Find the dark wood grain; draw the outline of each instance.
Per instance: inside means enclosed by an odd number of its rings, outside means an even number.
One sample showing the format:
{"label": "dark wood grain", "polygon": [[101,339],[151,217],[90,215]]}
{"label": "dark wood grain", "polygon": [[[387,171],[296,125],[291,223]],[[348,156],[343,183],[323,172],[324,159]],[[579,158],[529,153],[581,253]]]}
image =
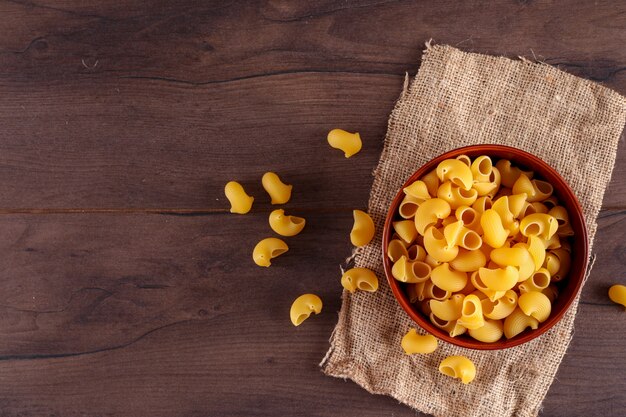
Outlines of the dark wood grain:
{"label": "dark wood grain", "polygon": [[[409,1],[206,2],[117,0],[107,2],[63,0],[1,0],[0,4],[0,262],[0,416],[271,416],[312,415],[413,416],[417,413],[386,397],[371,395],[352,383],[322,376],[318,368],[340,308],[339,265],[350,250],[351,209],[366,207],[374,167],[381,151],[388,116],[401,89],[405,72],[416,73],[424,42],[430,38],[468,50],[512,57],[533,57],[626,94],[626,4],[610,1],[413,2]],[[596,265],[583,291],[574,339],[544,404],[544,416],[621,416],[626,407],[624,311],[606,298],[608,286],[624,280],[626,208],[626,144],[623,136],[594,247]],[[276,169],[297,191],[285,209],[308,218],[305,233],[289,240],[290,252],[267,270],[254,266],[250,254],[256,241],[270,235],[266,216],[271,206],[260,185],[261,174]],[[290,325],[287,312],[293,298],[306,291],[317,292],[324,300],[324,312],[297,328]],[[325,133],[335,126],[362,132],[364,151],[349,160],[327,148]],[[238,178],[257,199],[251,215],[230,215],[222,192],[225,181]]]}

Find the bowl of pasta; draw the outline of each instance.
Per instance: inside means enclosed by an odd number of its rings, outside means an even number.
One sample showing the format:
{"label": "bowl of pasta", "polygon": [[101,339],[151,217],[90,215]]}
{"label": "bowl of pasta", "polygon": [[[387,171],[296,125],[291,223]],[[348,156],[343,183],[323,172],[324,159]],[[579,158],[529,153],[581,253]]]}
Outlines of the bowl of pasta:
{"label": "bowl of pasta", "polygon": [[584,278],[588,257],[588,242],[587,231],[579,202],[568,184],[553,168],[536,156],[512,147],[497,145],[477,145],[452,150],[432,160],[417,170],[398,192],[389,209],[383,232],[383,263],[386,276],[395,298],[412,319],[424,329],[440,339],[459,346],[475,349],[504,349],[527,342],[543,334],[561,319],[579,292]]}

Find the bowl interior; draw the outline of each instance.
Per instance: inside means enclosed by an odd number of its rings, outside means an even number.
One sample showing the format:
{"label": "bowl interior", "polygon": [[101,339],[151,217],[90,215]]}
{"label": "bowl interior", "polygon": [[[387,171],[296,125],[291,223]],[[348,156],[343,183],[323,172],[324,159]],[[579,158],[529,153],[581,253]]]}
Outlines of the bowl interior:
{"label": "bowl interior", "polygon": [[[387,279],[395,297],[412,319],[423,328],[437,337],[450,343],[467,348],[487,350],[508,348],[524,343],[541,335],[560,320],[579,292],[584,278],[588,257],[588,244],[587,231],[579,202],[567,183],[553,168],[537,157],[524,151],[512,147],[497,145],[477,145],[452,150],[432,160],[417,170],[407,181],[399,191],[392,203],[386,218],[383,234],[383,263]],[[560,294],[552,307],[552,313],[546,321],[540,324],[537,330],[526,331],[511,339],[502,339],[493,343],[480,342],[467,335],[452,337],[446,332],[433,325],[428,318],[410,302],[403,283],[396,280],[391,273],[392,264],[386,254],[389,241],[393,233],[392,222],[402,218],[396,213],[403,198],[403,189],[435,168],[443,160],[465,154],[472,158],[482,155],[489,155],[495,163],[499,159],[509,159],[514,164],[524,169],[533,171],[537,177],[549,182],[554,188],[554,193],[567,210],[571,224],[575,234],[571,240],[572,246],[572,260],[570,272],[566,278],[558,284]]]}

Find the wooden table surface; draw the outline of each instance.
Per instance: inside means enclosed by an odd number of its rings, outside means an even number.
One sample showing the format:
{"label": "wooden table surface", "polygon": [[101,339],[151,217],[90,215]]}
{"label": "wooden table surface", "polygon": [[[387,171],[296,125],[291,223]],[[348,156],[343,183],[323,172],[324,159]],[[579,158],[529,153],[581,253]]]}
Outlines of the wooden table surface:
{"label": "wooden table surface", "polygon": [[[533,57],[626,94],[626,2],[600,1],[413,2],[409,1],[256,1],[244,2],[161,0],[0,0],[0,319],[0,416],[273,416],[306,415],[413,416],[417,414],[391,398],[370,395],[353,383],[323,376],[319,368],[340,308],[339,264],[350,252],[351,209],[365,208],[388,117],[403,84],[405,71],[416,73],[424,43],[430,38],[472,51],[508,56]],[[544,404],[544,416],[623,416],[626,408],[626,313],[606,298],[608,285],[626,281],[626,145],[622,139],[612,181],[606,194],[594,248],[598,260],[583,293],[572,344]],[[306,232],[290,240],[291,252],[267,269],[254,266],[250,253],[257,240],[270,234],[266,219],[271,206],[260,184],[260,176],[269,169],[279,172],[296,190],[286,208],[307,218]],[[287,312],[292,300],[303,292],[316,292],[324,299],[324,312],[297,329],[291,326]],[[335,126],[362,132],[363,152],[348,160],[329,149],[324,135]],[[239,179],[256,198],[253,212],[245,216],[230,215],[222,187],[230,179]]]}

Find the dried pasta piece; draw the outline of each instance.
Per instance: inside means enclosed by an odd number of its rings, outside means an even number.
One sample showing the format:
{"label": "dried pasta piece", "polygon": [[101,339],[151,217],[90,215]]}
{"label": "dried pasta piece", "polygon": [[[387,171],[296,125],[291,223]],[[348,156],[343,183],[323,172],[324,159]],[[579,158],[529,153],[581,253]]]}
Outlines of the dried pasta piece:
{"label": "dried pasta piece", "polygon": [[341,279],[341,283],[344,288],[353,294],[357,289],[368,292],[373,292],[377,291],[379,283],[376,274],[372,271],[370,269],[357,267],[358,268],[351,268],[344,273]]}
{"label": "dried pasta piece", "polygon": [[415,227],[414,221],[410,220],[404,220],[400,221],[393,222],[393,227],[395,231],[402,240],[408,244],[411,244],[415,239],[418,233]]}
{"label": "dried pasta piece", "polygon": [[288,251],[288,246],[283,240],[276,238],[266,238],[258,242],[253,251],[253,260],[258,266],[267,267],[271,266],[271,260]]}
{"label": "dried pasta piece", "polygon": [[472,162],[469,156],[463,154],[456,157],[457,160],[459,160],[468,166],[468,167],[471,166]]}
{"label": "dried pasta piece", "polygon": [[543,264],[545,260],[546,252],[546,247],[543,240],[537,236],[529,236],[527,242],[528,251],[532,257],[535,268],[535,271],[539,270]]}
{"label": "dried pasta piece", "polygon": [[393,239],[388,243],[387,255],[391,261],[391,262],[395,263],[399,260],[401,256],[408,258],[408,253],[407,249],[404,244],[400,239]]}
{"label": "dried pasta piece", "polygon": [[508,236],[508,232],[504,227],[501,218],[494,209],[488,209],[482,214],[480,222],[481,222],[481,226],[484,232],[483,239],[487,244],[494,248],[499,248],[503,246]]}
{"label": "dried pasta piece", "polygon": [[526,280],[522,282],[518,286],[520,293],[526,293],[532,291],[539,291],[541,292],[549,286],[551,278],[548,270],[544,268],[540,268],[539,270],[534,273],[531,277]]}
{"label": "dried pasta piece", "polygon": [[438,188],[440,184],[440,181],[437,175],[436,169],[430,172],[421,178],[427,188],[429,194],[432,198],[436,197]]}
{"label": "dried pasta piece", "polygon": [[512,313],[517,306],[518,298],[517,293],[512,290],[507,290],[503,296],[494,301],[487,298],[481,300],[482,307],[484,316],[490,319],[496,320],[503,319]]}
{"label": "dried pasta piece", "polygon": [[491,269],[487,268],[481,268],[478,270],[478,274],[481,280],[489,290],[498,291],[506,291],[514,287],[518,281],[519,275],[518,269],[512,266],[507,266],[504,268]]}
{"label": "dried pasta piece", "polygon": [[467,358],[463,356],[449,356],[440,363],[439,370],[443,374],[453,378],[460,379],[463,384],[469,384],[475,379],[476,373],[476,369],[473,363]]}
{"label": "dried pasta piece", "polygon": [[481,267],[485,266],[487,262],[487,258],[483,252],[479,250],[473,250],[459,249],[458,255],[450,262],[450,266],[454,269],[458,271],[467,272],[472,272],[477,270]]}
{"label": "dried pasta piece", "polygon": [[626,307],[626,286],[617,284],[610,287],[608,293],[610,299],[615,303],[620,304]]}
{"label": "dried pasta piece", "polygon": [[498,192],[501,182],[501,178],[500,173],[498,169],[494,167],[489,177],[489,180],[484,182],[474,182],[472,186],[477,192],[479,197],[488,196],[493,199]]}
{"label": "dried pasta piece", "polygon": [[450,321],[458,320],[461,316],[461,311],[462,309],[464,296],[461,294],[456,294],[449,298],[450,299],[440,301],[438,300],[430,300],[430,308],[432,313],[441,320]]}
{"label": "dried pasta piece", "polygon": [[476,210],[471,207],[467,206],[461,206],[456,209],[455,214],[456,219],[463,222],[464,226],[480,234],[482,233],[482,229],[480,225],[480,215]]}
{"label": "dried pasta piece", "polygon": [[225,194],[231,205],[230,212],[238,214],[244,214],[248,213],[251,209],[254,199],[254,197],[249,196],[245,191],[241,184],[235,181],[231,181],[226,184],[225,189]]}
{"label": "dried pasta piece", "polygon": [[445,262],[431,270],[430,277],[433,283],[438,287],[446,291],[455,292],[459,291],[466,286],[468,279],[466,272],[457,271],[450,269],[449,263]]}
{"label": "dried pasta piece", "polygon": [[271,229],[280,235],[289,237],[299,234],[305,226],[306,222],[304,218],[287,215],[286,216],[283,209],[278,209],[271,212],[269,216],[269,222]]}
{"label": "dried pasta piece", "polygon": [[429,316],[431,322],[437,327],[441,329],[446,331],[451,337],[455,337],[465,333],[468,330],[456,321],[448,321],[440,319],[432,313]]}
{"label": "dried pasta piece", "polygon": [[359,133],[353,133],[340,129],[332,129],[327,136],[327,140],[330,146],[336,149],[343,151],[346,158],[349,158],[359,152],[362,147],[362,142]]}
{"label": "dried pasta piece", "polygon": [[552,274],[551,278],[556,282],[563,280],[569,272],[571,265],[571,256],[570,252],[569,252],[564,249],[556,249],[549,252],[559,259],[559,268],[556,273]]}
{"label": "dried pasta piece", "polygon": [[535,197],[536,201],[542,201],[550,197],[554,191],[553,186],[549,183],[543,180],[533,179],[531,182],[534,188],[535,192]]}
{"label": "dried pasta piece", "polygon": [[437,176],[441,182],[450,181],[455,185],[464,189],[469,191],[472,186],[473,182],[472,174],[470,168],[465,164],[463,162],[456,159],[446,159],[438,164],[436,170]]}
{"label": "dried pasta piece", "polygon": [[451,212],[450,205],[444,200],[437,198],[433,198],[423,202],[418,208],[415,215],[415,225],[417,232],[423,236],[425,235],[427,228],[434,226],[441,220],[449,216]]}
{"label": "dried pasta piece", "polygon": [[493,170],[493,166],[490,156],[483,155],[475,158],[471,165],[471,170],[473,177],[474,181],[479,182],[488,182],[491,174]]}
{"label": "dried pasta piece", "polygon": [[426,281],[429,277],[431,273],[431,268],[427,263],[419,261],[409,262],[405,256],[401,256],[399,260],[394,263],[392,267],[392,276],[399,281],[407,283],[417,283]]}
{"label": "dried pasta piece", "polygon": [[438,344],[437,339],[433,336],[428,334],[426,335],[421,335],[417,334],[416,329],[410,329],[401,340],[401,347],[407,355],[414,354],[428,354],[434,352],[437,348]]}
{"label": "dried pasta piece", "polygon": [[474,189],[466,190],[460,187],[454,185],[449,180],[440,185],[437,192],[437,197],[446,201],[453,210],[463,205],[469,206],[474,203],[478,196],[478,192]]}
{"label": "dried pasta piece", "polygon": [[471,337],[479,341],[487,343],[492,343],[498,341],[503,335],[503,324],[501,320],[497,320],[487,319],[482,327],[475,329],[469,329],[468,332]]}
{"label": "dried pasta piece", "polygon": [[322,309],[322,300],[317,295],[311,294],[304,294],[295,299],[290,310],[290,318],[293,325],[298,326],[308,318],[312,313],[319,314]]}
{"label": "dried pasta piece", "polygon": [[351,243],[356,247],[364,246],[370,243],[375,233],[375,229],[373,221],[368,214],[360,210],[353,210],[354,225],[350,234]]}
{"label": "dried pasta piece", "polygon": [[536,319],[540,323],[544,322],[549,316],[551,312],[551,303],[549,298],[541,292],[535,291],[529,291],[529,292],[521,294],[518,300],[518,304],[523,313]]}
{"label": "dried pasta piece", "polygon": [[427,254],[426,250],[420,245],[416,244],[414,244],[407,249],[407,256],[410,261],[419,261],[424,262],[426,258]]}
{"label": "dried pasta piece", "polygon": [[424,181],[418,180],[403,189],[406,196],[410,196],[417,200],[420,204],[425,201],[431,198],[431,196],[429,193],[427,185]]}
{"label": "dried pasta piece", "polygon": [[510,339],[518,335],[528,328],[535,330],[538,328],[539,322],[533,317],[524,314],[520,308],[516,308],[511,314],[504,319],[504,323],[503,327],[504,331],[504,334],[507,339]]}
{"label": "dried pasta piece", "polygon": [[459,249],[458,246],[452,246],[448,245],[444,236],[441,231],[432,226],[426,231],[424,238],[424,245],[427,251],[433,258],[439,262],[448,262],[454,259],[458,254]]}
{"label": "dried pasta piece", "polygon": [[271,204],[282,204],[287,203],[290,199],[293,186],[289,185],[282,182],[276,173],[272,172],[268,172],[263,175],[262,180],[262,185],[265,190],[270,196],[271,200]]}
{"label": "dried pasta piece", "polygon": [[536,191],[534,186],[529,177],[525,174],[521,174],[512,186],[512,190],[513,194],[521,194],[523,193],[527,195],[527,200],[529,203],[532,202],[537,201]]}
{"label": "dried pasta piece", "polygon": [[476,295],[470,294],[463,299],[462,312],[462,316],[456,321],[461,325],[468,329],[476,329],[484,325],[484,319],[482,309],[482,305],[480,299]]}
{"label": "dried pasta piece", "polygon": [[534,236],[538,236],[545,240],[550,239],[556,232],[558,228],[558,222],[554,217],[544,213],[534,213],[522,218],[520,222],[520,231],[525,237]]}
{"label": "dried pasta piece", "polygon": [[[515,247],[509,248],[498,248],[493,250],[490,255],[491,260],[502,267],[513,266],[518,269],[518,283],[527,279],[535,272],[535,264],[530,253],[524,244],[516,244]],[[486,284],[487,282],[483,279]]]}
{"label": "dried pasta piece", "polygon": [[400,204],[398,211],[401,217],[405,219],[410,219],[414,217],[416,213],[418,206],[425,200],[421,200],[410,195],[406,195]]}

